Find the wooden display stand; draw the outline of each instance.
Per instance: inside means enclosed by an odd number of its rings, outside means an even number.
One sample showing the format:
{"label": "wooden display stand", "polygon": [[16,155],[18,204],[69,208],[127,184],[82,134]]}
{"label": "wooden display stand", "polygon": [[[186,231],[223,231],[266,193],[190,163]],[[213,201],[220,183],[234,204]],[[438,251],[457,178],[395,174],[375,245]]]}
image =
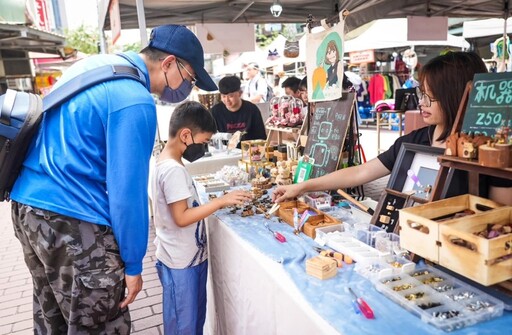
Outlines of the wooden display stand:
{"label": "wooden display stand", "polygon": [[[432,200],[440,200],[441,194],[450,172],[453,169],[467,171],[469,176],[469,193],[473,195],[479,195],[479,174],[508,179],[512,179],[512,168],[497,168],[482,166],[475,160],[470,160],[453,156],[439,156],[438,160],[440,164],[440,169],[437,176],[432,196]],[[463,122],[469,106],[470,95],[473,86],[473,82],[469,82],[466,86],[451,133],[452,134],[460,132],[463,127]],[[496,290],[504,294],[510,299],[512,296],[512,280],[506,280],[491,287],[496,287]],[[476,124],[477,124],[475,114],[468,118],[476,122],[471,123],[466,121],[465,128],[477,131]],[[478,273],[480,269],[472,269],[472,273]],[[450,260],[444,263],[452,268]],[[474,106],[470,113],[475,113]],[[458,268],[453,268],[453,271],[458,271]],[[481,280],[487,281],[488,277]],[[509,266],[509,262],[504,262]],[[510,272],[510,269],[505,270]]]}
{"label": "wooden display stand", "polygon": [[279,145],[284,143],[288,141],[283,139],[284,135],[288,135],[293,138],[292,142],[298,147],[300,144],[300,140],[301,136],[305,135],[307,127],[307,118],[305,118],[301,126],[297,127],[282,127],[270,126],[266,125],[267,135],[267,139],[266,141],[269,146],[275,141],[274,145],[275,144]]}
{"label": "wooden display stand", "polygon": [[382,112],[376,112],[376,116],[377,122],[376,120],[377,138],[377,153],[380,153],[388,149],[381,149],[380,144],[380,135],[381,127],[384,126],[389,126],[390,130],[392,125],[390,120],[388,118],[388,123],[386,124],[382,124],[381,122],[381,118],[379,114],[386,113],[390,114],[395,112],[398,116],[398,120],[399,120],[398,124],[399,136],[403,136],[403,117],[406,111],[398,110],[386,110]]}

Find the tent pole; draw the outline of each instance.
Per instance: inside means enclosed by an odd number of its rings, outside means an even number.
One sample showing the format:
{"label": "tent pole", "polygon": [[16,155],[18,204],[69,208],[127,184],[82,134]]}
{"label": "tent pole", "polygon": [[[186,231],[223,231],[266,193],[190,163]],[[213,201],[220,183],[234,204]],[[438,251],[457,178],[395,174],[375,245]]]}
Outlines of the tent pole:
{"label": "tent pole", "polygon": [[140,36],[141,46],[144,47],[148,45],[148,41],[146,27],[146,22],[144,8],[143,0],[136,0],[137,11],[138,23],[139,24]]}

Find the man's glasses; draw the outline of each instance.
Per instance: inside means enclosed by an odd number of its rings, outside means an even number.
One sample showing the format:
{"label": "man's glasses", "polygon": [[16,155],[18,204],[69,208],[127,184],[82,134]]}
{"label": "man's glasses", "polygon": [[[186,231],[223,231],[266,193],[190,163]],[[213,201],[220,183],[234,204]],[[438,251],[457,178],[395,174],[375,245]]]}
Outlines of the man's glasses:
{"label": "man's glasses", "polygon": [[427,107],[431,107],[432,102],[435,102],[439,100],[435,99],[434,99],[430,97],[427,93],[420,91],[422,90],[418,87],[416,87],[416,93],[420,101],[423,101],[424,106]]}
{"label": "man's glasses", "polygon": [[197,80],[188,70],[179,60],[177,60],[178,70],[182,79],[185,80],[181,72],[180,67],[185,70],[188,75],[189,75],[191,79],[190,82],[193,88],[196,84]]}

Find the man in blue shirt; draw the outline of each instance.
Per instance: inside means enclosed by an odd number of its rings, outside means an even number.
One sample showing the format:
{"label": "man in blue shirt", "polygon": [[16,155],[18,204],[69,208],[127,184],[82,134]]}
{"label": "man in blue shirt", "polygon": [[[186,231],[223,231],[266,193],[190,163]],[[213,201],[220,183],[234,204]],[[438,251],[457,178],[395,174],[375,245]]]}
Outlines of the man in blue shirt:
{"label": "man in blue shirt", "polygon": [[66,71],[56,86],[61,86],[77,75],[106,64],[134,65],[146,76],[147,87],[135,80],[123,79],[108,81],[89,88],[45,114],[27,155],[21,172],[11,192],[13,221],[16,235],[22,244],[27,265],[33,277],[34,287],[34,332],[38,334],[62,333],[75,334],[105,333],[128,334],[130,330],[130,318],[127,306],[133,301],[142,287],[142,262],[147,246],[149,217],[148,213],[147,184],[150,157],[153,147],[156,130],[156,109],[152,94],[159,96],[161,100],[174,103],[184,100],[195,85],[207,91],[217,90],[216,86],[204,69],[203,49],[194,34],[184,26],[166,25],[154,29],[151,34],[149,45],[138,54],[129,52],[122,55],[96,55],[79,62]]}

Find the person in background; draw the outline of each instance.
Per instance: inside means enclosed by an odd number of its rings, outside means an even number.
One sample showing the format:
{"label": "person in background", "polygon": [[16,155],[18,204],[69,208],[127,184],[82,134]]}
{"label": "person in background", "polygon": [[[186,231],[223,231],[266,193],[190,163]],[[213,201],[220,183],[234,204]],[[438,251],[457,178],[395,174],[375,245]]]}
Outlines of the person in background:
{"label": "person in background", "polygon": [[266,139],[266,132],[263,120],[259,108],[251,102],[242,99],[241,82],[239,78],[235,76],[226,76],[219,81],[219,90],[221,94],[221,102],[212,107],[211,111],[216,123],[219,132],[234,133],[238,131],[246,132],[242,139],[243,140]]}
{"label": "person in background", "polygon": [[307,76],[306,76],[300,81],[299,88],[300,98],[306,106],[308,103],[308,91],[307,80]]}
{"label": "person in background", "polygon": [[166,25],[152,29],[149,45],[138,54],[133,52],[124,53],[125,58],[112,54],[94,55],[76,63],[65,72],[55,87],[65,85],[76,76],[103,65],[132,65],[145,75],[146,85],[131,79],[111,80],[92,86],[45,114],[27,154],[21,171],[11,193],[13,223],[16,236],[22,245],[26,264],[33,278],[33,326],[35,334],[129,334],[131,327],[130,315],[127,306],[134,301],[142,286],[142,263],[147,247],[149,224],[147,185],[150,158],[153,148],[157,123],[155,103],[152,94],[167,102],[176,103],[185,99],[195,84],[205,90],[212,91],[218,89],[204,68],[203,48],[194,34],[184,26]]}
{"label": "person in background", "polygon": [[257,63],[252,62],[246,65],[246,74],[248,82],[245,86],[243,94],[244,94],[244,98],[253,103],[259,103],[264,102],[267,95],[267,83],[265,79],[261,75],[260,69]]}
{"label": "person in background", "polygon": [[183,164],[182,158],[192,162],[202,157],[205,152],[205,145],[216,131],[215,122],[210,112],[198,102],[186,102],[176,107],[172,115],[169,126],[169,140],[160,154],[151,180],[155,210],[154,214],[156,255],[157,259],[156,267],[163,289],[163,312],[164,334],[202,334],[206,313],[206,286],[208,267],[207,256],[206,218],[217,210],[227,206],[238,205],[251,200],[249,191],[235,190],[199,206],[200,201],[192,179]]}
{"label": "person in background", "polygon": [[[398,138],[390,148],[376,158],[360,165],[339,170],[318,178],[311,179],[305,182],[297,184],[277,187],[272,196],[274,201],[279,202],[296,197],[306,192],[347,188],[362,185],[387,175],[393,170],[402,143],[413,143],[435,147],[445,148],[447,138],[451,132],[464,91],[467,82],[473,79],[474,73],[486,73],[487,69],[483,61],[477,54],[470,52],[451,52],[434,58],[422,68],[419,75],[421,92],[419,106],[423,120],[429,125]],[[489,198],[506,205],[512,204],[512,180],[485,177],[481,182],[480,192],[487,193]],[[466,171],[456,170],[448,189],[447,197],[468,193],[468,180]]]}
{"label": "person in background", "polygon": [[301,81],[299,78],[292,76],[283,81],[281,87],[284,88],[285,94],[296,98],[300,98],[300,93],[299,88]]}

